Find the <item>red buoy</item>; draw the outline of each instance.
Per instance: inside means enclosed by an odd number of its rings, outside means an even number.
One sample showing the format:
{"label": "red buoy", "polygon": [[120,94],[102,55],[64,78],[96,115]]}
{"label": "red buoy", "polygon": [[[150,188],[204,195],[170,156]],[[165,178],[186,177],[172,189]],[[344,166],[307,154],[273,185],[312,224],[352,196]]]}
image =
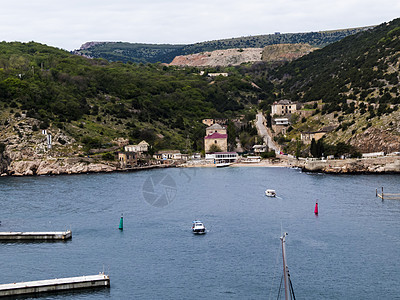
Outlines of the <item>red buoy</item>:
{"label": "red buoy", "polygon": [[314,213],[317,215],[318,215],[318,200],[315,205]]}

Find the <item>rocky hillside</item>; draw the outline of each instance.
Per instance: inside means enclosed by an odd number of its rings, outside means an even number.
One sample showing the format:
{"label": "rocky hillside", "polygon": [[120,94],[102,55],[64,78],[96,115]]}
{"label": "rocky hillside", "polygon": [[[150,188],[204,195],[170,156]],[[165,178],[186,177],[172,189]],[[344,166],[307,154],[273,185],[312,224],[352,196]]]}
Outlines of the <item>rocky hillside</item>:
{"label": "rocky hillside", "polygon": [[[353,152],[365,153],[382,151],[387,153],[400,151],[400,19],[396,19],[390,22],[384,23],[372,29],[347,37],[340,41],[313,52],[265,74],[264,79],[272,80],[275,84],[274,88],[279,97],[306,104],[305,113],[293,121],[289,133],[280,139],[288,151],[294,153],[302,132],[318,131],[328,127],[332,129],[324,138],[325,147],[332,147],[345,144],[354,147]],[[308,145],[303,145],[305,151]],[[318,106],[312,106],[318,102]]]}
{"label": "rocky hillside", "polygon": [[[325,144],[330,145],[336,145],[341,143],[353,146],[355,151],[362,153],[380,152],[391,153],[400,151],[400,106],[396,105],[384,113],[380,113],[377,109],[370,106],[368,113],[363,113],[364,107],[358,103],[354,108],[353,113],[339,112],[334,112],[326,114],[322,114],[315,110],[311,117],[294,119],[290,130],[287,134],[287,138],[293,141],[295,147],[296,140],[304,132],[314,132],[324,130],[328,130],[323,139]],[[290,149],[294,152],[294,148]]]}
{"label": "rocky hillside", "polygon": [[349,99],[358,100],[374,103],[400,103],[399,96],[400,36],[400,19],[396,19],[390,22],[382,24],[374,28],[346,38],[336,43],[332,44],[299,59],[278,70],[274,75],[276,79],[281,81],[284,90],[288,97],[298,99],[304,102],[309,101],[321,100],[331,103],[330,110],[336,110],[339,104]]}
{"label": "rocky hillside", "polygon": [[269,62],[288,62],[301,57],[310,53],[318,48],[305,44],[278,44],[264,47],[265,48],[239,48],[223,50],[217,50],[209,52],[205,52],[180,56],[175,57],[173,61],[168,65],[181,66],[207,67],[228,66],[237,66],[245,63],[262,61]]}
{"label": "rocky hillside", "polygon": [[[44,135],[42,130],[37,130],[40,123],[37,119],[22,116],[15,118],[8,118],[6,127],[5,125],[0,132],[0,140],[5,149],[0,156],[0,175],[14,175],[18,176],[27,175],[44,175],[71,174],[91,172],[99,172],[114,171],[120,166],[115,162],[105,160],[102,155],[93,155],[89,157],[77,154],[82,153],[82,146],[77,143],[75,139],[71,137],[62,130],[55,127],[49,128]],[[51,149],[48,145],[48,135],[51,135]]]}
{"label": "rocky hillside", "polygon": [[243,49],[237,49],[217,50],[210,52],[205,52],[194,54],[187,55],[183,56],[178,56],[174,58],[170,65],[179,66],[190,66],[201,67],[208,66],[212,67],[221,66],[235,66],[239,65],[243,63],[261,61],[262,48],[245,48]]}
{"label": "rocky hillside", "polygon": [[299,58],[310,53],[315,50],[320,49],[307,44],[279,44],[267,46],[263,49],[262,54],[262,60],[269,62],[289,62]]}

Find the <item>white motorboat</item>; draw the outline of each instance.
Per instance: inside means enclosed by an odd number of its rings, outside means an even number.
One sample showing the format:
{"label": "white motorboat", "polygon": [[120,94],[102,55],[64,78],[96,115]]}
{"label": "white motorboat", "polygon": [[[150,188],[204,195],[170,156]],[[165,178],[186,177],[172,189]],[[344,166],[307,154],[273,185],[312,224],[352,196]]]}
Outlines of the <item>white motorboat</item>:
{"label": "white motorboat", "polygon": [[192,222],[192,232],[195,234],[204,234],[206,233],[206,229],[203,223],[204,222],[198,221],[200,220],[196,220]]}
{"label": "white motorboat", "polygon": [[268,189],[265,191],[265,195],[269,197],[276,197],[276,192],[274,191],[276,190]]}
{"label": "white motorboat", "polygon": [[230,163],[217,163],[216,166],[217,168],[228,167],[232,164]]}

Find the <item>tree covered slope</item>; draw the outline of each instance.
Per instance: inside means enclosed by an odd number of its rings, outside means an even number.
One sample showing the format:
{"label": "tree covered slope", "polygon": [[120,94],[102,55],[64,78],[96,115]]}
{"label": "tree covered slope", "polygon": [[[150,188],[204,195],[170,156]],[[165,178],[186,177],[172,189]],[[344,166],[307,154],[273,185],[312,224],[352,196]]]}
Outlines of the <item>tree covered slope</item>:
{"label": "tree covered slope", "polygon": [[[400,60],[400,19],[396,19],[390,22],[382,24],[372,29],[347,37],[342,40],[315,51],[299,59],[264,74],[264,79],[273,81],[275,90],[280,92],[280,97],[306,103],[312,116],[299,119],[293,123],[285,140],[298,139],[301,132],[317,131],[331,128],[323,140],[328,144],[333,145],[339,143],[351,144],[360,152],[372,152],[383,151],[387,153],[400,151],[400,78],[399,74]],[[292,150],[296,147],[294,142],[291,146],[287,144]]]}
{"label": "tree covered slope", "polygon": [[200,76],[198,70],[194,68],[182,70],[157,64],[148,65],[115,63],[100,59],[89,59],[60,50],[36,43],[11,43],[1,42],[0,47],[0,129],[5,129],[19,122],[21,116],[38,120],[37,127],[45,129],[51,127],[60,128],[78,142],[94,147],[100,147],[119,137],[130,138],[133,142],[145,139],[158,149],[184,149],[201,150],[204,130],[200,119],[214,117],[233,117],[240,114],[250,99],[257,99],[256,94],[258,90],[238,74],[233,73],[228,77],[212,79],[206,75]]}
{"label": "tree covered slope", "polygon": [[325,47],[299,59],[277,70],[273,77],[280,80],[285,92],[294,99],[304,101],[309,101],[321,99],[325,102],[338,103],[344,102],[348,99],[359,100],[365,100],[369,102],[386,103],[400,103],[399,92],[400,37],[400,19],[396,19],[391,22],[382,24],[374,28],[346,38],[338,42]]}

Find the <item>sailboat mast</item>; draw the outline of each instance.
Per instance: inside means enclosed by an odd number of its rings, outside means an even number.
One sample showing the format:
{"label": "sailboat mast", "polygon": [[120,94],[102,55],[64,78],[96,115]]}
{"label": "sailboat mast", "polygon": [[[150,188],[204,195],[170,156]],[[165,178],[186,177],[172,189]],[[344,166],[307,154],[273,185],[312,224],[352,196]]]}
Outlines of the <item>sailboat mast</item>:
{"label": "sailboat mast", "polygon": [[287,235],[286,231],[281,238],[282,248],[283,267],[284,284],[285,294],[285,300],[289,300],[289,282],[288,269],[286,259],[285,240],[285,238]]}

